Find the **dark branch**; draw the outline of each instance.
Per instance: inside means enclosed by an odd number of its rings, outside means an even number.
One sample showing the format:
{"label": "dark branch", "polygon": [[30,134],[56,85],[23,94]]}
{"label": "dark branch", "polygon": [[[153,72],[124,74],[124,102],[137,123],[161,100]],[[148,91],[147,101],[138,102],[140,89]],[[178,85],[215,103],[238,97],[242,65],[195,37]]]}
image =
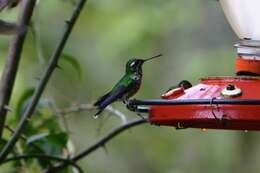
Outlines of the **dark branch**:
{"label": "dark branch", "polygon": [[38,85],[26,110],[13,135],[6,145],[5,145],[0,154],[0,162],[3,161],[13,148],[15,144],[21,135],[23,130],[26,126],[28,121],[32,115],[47,84],[55,68],[57,67],[58,61],[70,34],[86,1],[87,0],[79,0],[74,10],[73,11],[72,15],[66,24],[66,26],[61,39],[50,60],[48,64],[47,68],[43,74]]}
{"label": "dark branch", "polygon": [[102,147],[109,141],[115,137],[119,134],[128,129],[134,127],[148,122],[146,118],[142,119],[134,120],[130,122],[121,126],[113,130],[108,134],[104,137],[88,148],[72,158],[70,160],[77,161],[81,159],[94,151],[100,147]]}
{"label": "dark branch", "polygon": [[52,155],[38,154],[30,154],[26,155],[21,155],[9,158],[8,158],[2,162],[0,163],[3,164],[14,161],[28,159],[35,159],[35,158],[39,159],[56,161],[61,162],[67,165],[70,165],[74,167],[79,171],[77,172],[83,173],[83,170],[74,162],[68,159],[63,158],[59,157],[51,156]]}
{"label": "dark branch", "polygon": [[[35,149],[41,153],[44,153],[44,150],[40,147],[37,145],[33,143],[30,143],[29,146],[31,146]],[[9,132],[13,134],[15,132],[12,128],[7,125],[5,125],[5,127]],[[21,137],[20,138],[26,142],[27,141],[27,137],[25,135],[21,135]]]}
{"label": "dark branch", "polygon": [[[90,111],[95,110],[98,108],[94,106],[95,105],[88,103],[90,104],[82,104],[74,105],[70,107],[63,109],[56,109],[55,112],[56,113],[63,115],[84,111]],[[122,123],[123,124],[127,122],[126,116],[123,113],[109,105],[109,106],[106,107],[105,110],[110,113],[114,115],[119,118],[120,118],[120,119]]]}
{"label": "dark branch", "polygon": [[21,3],[22,6],[18,21],[18,29],[10,44],[8,57],[1,77],[0,86],[0,139],[2,136],[2,134],[5,122],[7,111],[6,107],[9,103],[11,96],[16,76],[19,65],[20,60],[24,42],[27,32],[27,28],[29,24],[33,11],[33,10],[36,0],[26,0]]}
{"label": "dark branch", "polygon": [[[113,130],[108,134],[89,147],[78,154],[71,158],[71,161],[76,162],[81,159],[87,156],[99,148],[105,146],[105,144],[118,135],[124,131],[131,128],[148,122],[148,120],[146,119],[137,119],[139,120],[134,120],[118,127]],[[69,166],[65,163],[63,163],[55,167],[53,167],[47,170],[45,173],[53,173],[66,167],[67,166]]]}

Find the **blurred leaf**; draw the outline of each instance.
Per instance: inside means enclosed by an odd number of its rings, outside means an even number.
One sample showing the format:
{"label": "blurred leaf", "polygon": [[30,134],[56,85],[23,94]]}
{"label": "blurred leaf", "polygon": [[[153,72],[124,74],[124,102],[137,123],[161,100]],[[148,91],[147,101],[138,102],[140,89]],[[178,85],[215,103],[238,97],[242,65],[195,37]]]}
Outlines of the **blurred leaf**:
{"label": "blurred leaf", "polygon": [[19,116],[22,116],[25,110],[25,108],[28,103],[28,102],[32,95],[34,91],[34,88],[29,88],[25,90],[22,95],[18,102],[16,110],[16,117],[19,118],[21,117]]}
{"label": "blurred leaf", "polygon": [[4,139],[0,139],[0,150],[2,150],[2,149],[5,145],[7,142],[8,141]]}
{"label": "blurred leaf", "polygon": [[64,148],[65,148],[68,140],[68,134],[64,132],[62,132],[60,133],[54,134],[46,136],[47,140],[51,143],[61,147]]}
{"label": "blurred leaf", "polygon": [[[34,92],[34,88],[28,88],[30,89],[26,89],[19,100],[17,105],[16,112],[16,117],[19,118],[25,113],[26,109],[30,102],[32,96]],[[40,108],[48,108],[50,104],[50,100],[48,99],[41,99],[38,103],[34,114],[42,114],[43,110],[40,110]]]}
{"label": "blurred leaf", "polygon": [[61,129],[58,122],[54,119],[53,118],[49,118],[43,121],[42,122],[39,127],[47,129],[49,132],[50,133],[57,133],[61,131]]}
{"label": "blurred leaf", "polygon": [[[34,88],[29,88],[25,90],[22,95],[19,99],[16,107],[15,119],[13,119],[17,122],[16,123],[20,120],[21,116],[24,114],[26,107],[29,103],[31,97],[34,91]],[[28,135],[32,135],[33,134],[38,132],[31,126],[33,126],[30,122],[24,129],[24,134]]]}
{"label": "blurred leaf", "polygon": [[80,80],[82,76],[82,72],[80,64],[76,58],[71,55],[67,54],[62,54],[61,57],[60,61],[62,64],[62,60],[63,61],[70,64],[77,73],[78,75],[78,76]]}
{"label": "blurred leaf", "polygon": [[67,167],[59,171],[58,173],[78,173],[78,171],[72,171],[72,167],[67,166]]}
{"label": "blurred leaf", "polygon": [[[44,152],[44,154],[53,155],[59,156],[62,155],[65,148],[68,140],[68,136],[66,133],[60,132],[61,133],[50,134],[46,133],[42,133],[32,136],[27,140],[27,144],[34,144],[41,148]],[[46,168],[51,162],[48,160],[38,159],[39,162],[42,167],[42,168]],[[34,149],[35,148],[30,147],[27,152],[30,153],[31,153],[40,152]]]}
{"label": "blurred leaf", "polygon": [[68,140],[68,136],[67,133],[61,132],[59,133],[51,134],[43,133],[32,136],[27,140],[27,144],[31,144],[32,143],[36,144],[42,148],[45,152],[45,154],[56,155],[61,155],[63,151],[63,150],[66,146]]}
{"label": "blurred leaf", "polygon": [[[51,117],[49,116],[52,115],[52,112],[49,107],[50,101],[47,99],[41,99],[38,104],[35,111],[34,110],[34,115],[42,115],[40,116],[34,116],[30,119],[33,119],[33,123],[28,124],[25,128],[24,130],[24,134],[29,135],[30,135],[41,132],[44,128],[48,128],[52,129],[53,131],[53,126],[56,126],[55,129],[59,128],[59,126],[57,126],[57,123],[54,123],[55,120]],[[16,121],[18,121],[25,112],[27,107],[29,104],[32,96],[34,92],[34,88],[29,88],[25,90],[18,102],[16,109]],[[52,123],[43,123],[46,121],[52,121],[54,122]],[[44,124],[48,124],[44,126],[46,127],[41,126]],[[50,111],[45,111],[48,110]]]}
{"label": "blurred leaf", "polygon": [[43,133],[39,134],[32,136],[31,137],[27,139],[27,144],[33,143],[33,142],[41,140],[47,136],[49,134],[47,133]]}

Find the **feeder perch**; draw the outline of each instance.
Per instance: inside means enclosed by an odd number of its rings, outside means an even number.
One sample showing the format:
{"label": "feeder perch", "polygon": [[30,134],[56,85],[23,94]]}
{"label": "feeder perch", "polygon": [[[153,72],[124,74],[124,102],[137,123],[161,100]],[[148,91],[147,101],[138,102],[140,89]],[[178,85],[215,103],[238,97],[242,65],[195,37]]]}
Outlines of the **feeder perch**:
{"label": "feeder perch", "polygon": [[152,100],[131,100],[129,104],[137,106],[137,111],[142,112],[148,112],[149,116],[149,120],[151,124],[160,125],[173,126],[178,129],[189,128],[200,128],[238,130],[260,130],[260,43],[260,0],[219,0],[225,14],[231,26],[240,39],[239,43],[235,45],[237,52],[237,58],[235,63],[236,69],[236,76],[232,77],[214,77],[202,78],[200,83],[188,89],[181,87],[170,90],[162,95],[162,99]]}

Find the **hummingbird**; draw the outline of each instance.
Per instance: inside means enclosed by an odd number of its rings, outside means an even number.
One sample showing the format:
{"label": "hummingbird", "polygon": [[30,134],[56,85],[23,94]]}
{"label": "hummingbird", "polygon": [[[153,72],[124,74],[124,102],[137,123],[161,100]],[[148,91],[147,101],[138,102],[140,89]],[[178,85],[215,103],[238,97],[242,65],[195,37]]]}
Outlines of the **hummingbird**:
{"label": "hummingbird", "polygon": [[145,59],[136,59],[138,58],[130,59],[126,64],[125,73],[123,77],[116,84],[112,89],[112,90],[107,93],[103,96],[98,99],[94,104],[94,106],[96,106],[98,110],[96,114],[95,113],[94,118],[97,118],[100,113],[110,104],[118,100],[124,101],[122,102],[126,104],[128,103],[128,98],[132,97],[135,93],[136,94],[140,87],[141,85],[143,72],[142,74],[142,65],[146,62],[158,57],[162,56],[162,54],[158,54],[158,55]]}

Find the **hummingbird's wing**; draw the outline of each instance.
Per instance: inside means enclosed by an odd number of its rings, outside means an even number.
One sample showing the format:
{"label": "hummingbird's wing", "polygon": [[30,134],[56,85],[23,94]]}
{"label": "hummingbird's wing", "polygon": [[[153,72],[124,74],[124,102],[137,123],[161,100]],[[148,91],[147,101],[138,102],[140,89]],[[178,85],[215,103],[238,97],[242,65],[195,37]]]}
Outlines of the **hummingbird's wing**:
{"label": "hummingbird's wing", "polygon": [[98,100],[98,101],[93,105],[98,106],[98,111],[95,115],[94,117],[96,117],[110,104],[116,101],[116,100],[121,99],[124,95],[128,93],[131,88],[132,88],[134,84],[134,79],[130,76],[132,75],[124,75],[119,81],[113,88],[110,92],[103,96],[99,99]]}
{"label": "hummingbird's wing", "polygon": [[113,92],[113,94],[111,94],[105,99],[104,100],[100,105],[100,107],[105,107],[111,103],[117,100],[122,98],[124,95],[125,94],[128,92],[129,88],[129,86],[121,85],[119,86],[118,86],[116,91]]}
{"label": "hummingbird's wing", "polygon": [[98,103],[98,112],[93,116],[96,117],[110,104],[121,98],[126,94],[129,89],[129,86],[121,85],[119,86],[117,86],[116,90],[113,91],[113,95],[112,93],[108,93],[108,94],[103,96],[100,100],[100,101],[95,102]]}
{"label": "hummingbird's wing", "polygon": [[120,89],[122,85],[127,78],[124,76],[119,80],[119,81],[112,89],[112,90],[101,97],[94,103],[94,106],[99,106],[111,95],[115,95],[119,90],[120,92]]}

